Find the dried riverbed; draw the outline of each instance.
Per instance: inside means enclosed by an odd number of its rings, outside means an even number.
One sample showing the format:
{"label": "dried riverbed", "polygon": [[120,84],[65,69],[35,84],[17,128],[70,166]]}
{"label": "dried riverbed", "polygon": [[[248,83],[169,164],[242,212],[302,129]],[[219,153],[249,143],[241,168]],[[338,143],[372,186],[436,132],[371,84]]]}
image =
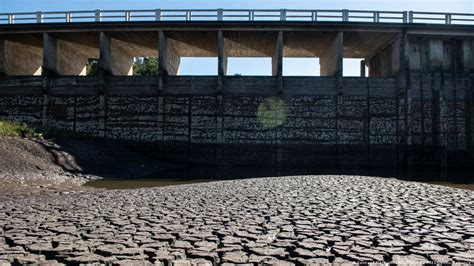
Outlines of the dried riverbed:
{"label": "dried riverbed", "polygon": [[433,262],[446,263],[453,262],[474,263],[474,191],[385,178],[350,176],[289,176],[202,183],[159,188],[150,188],[127,190],[93,190],[71,193],[54,193],[29,196],[0,196],[0,264],[36,262],[61,263],[71,264],[94,263],[135,264],[139,262],[172,265],[201,265],[227,263],[262,263],[275,264],[283,261],[294,264],[360,262],[379,262],[412,263]]}

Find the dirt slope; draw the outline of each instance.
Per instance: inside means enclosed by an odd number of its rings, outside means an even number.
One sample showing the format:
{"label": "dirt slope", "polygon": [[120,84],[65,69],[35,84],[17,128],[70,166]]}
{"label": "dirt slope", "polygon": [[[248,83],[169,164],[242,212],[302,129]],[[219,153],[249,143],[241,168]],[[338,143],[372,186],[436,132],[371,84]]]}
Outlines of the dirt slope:
{"label": "dirt slope", "polygon": [[150,176],[162,170],[176,167],[176,166],[149,158],[142,154],[131,150],[124,145],[114,142],[95,140],[60,140],[50,141],[39,139],[30,139],[14,137],[0,137],[0,192],[13,192],[10,190],[27,190],[32,187],[36,189],[43,188],[58,190],[70,190],[92,179],[103,178],[129,178]]}

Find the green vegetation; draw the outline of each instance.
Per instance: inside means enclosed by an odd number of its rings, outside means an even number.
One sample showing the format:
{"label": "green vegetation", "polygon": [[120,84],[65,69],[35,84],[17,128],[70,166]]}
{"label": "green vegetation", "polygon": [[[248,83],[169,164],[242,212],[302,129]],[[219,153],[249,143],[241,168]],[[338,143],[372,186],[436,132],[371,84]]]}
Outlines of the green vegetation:
{"label": "green vegetation", "polygon": [[89,76],[97,76],[99,75],[98,70],[98,59],[89,59],[86,66],[86,75]]}
{"label": "green vegetation", "polygon": [[28,125],[24,123],[14,122],[8,121],[3,118],[0,117],[0,136],[22,137],[27,138],[41,138],[43,137],[42,132],[37,129],[37,128],[29,126]]}
{"label": "green vegetation", "polygon": [[[158,59],[155,57],[135,57],[133,64],[133,75],[140,76],[156,76],[158,73]],[[98,76],[98,59],[89,59],[86,66],[86,70],[87,76]]]}
{"label": "green vegetation", "polygon": [[50,139],[60,138],[65,139],[79,139],[83,140],[88,139],[95,139],[99,137],[88,136],[71,130],[63,129],[51,128],[39,126],[33,126],[25,123],[10,121],[4,118],[0,117],[0,137],[4,136],[15,137],[29,138]]}
{"label": "green vegetation", "polygon": [[133,75],[148,76],[156,76],[158,73],[158,59],[153,57],[137,57],[139,58],[135,58],[133,68]]}

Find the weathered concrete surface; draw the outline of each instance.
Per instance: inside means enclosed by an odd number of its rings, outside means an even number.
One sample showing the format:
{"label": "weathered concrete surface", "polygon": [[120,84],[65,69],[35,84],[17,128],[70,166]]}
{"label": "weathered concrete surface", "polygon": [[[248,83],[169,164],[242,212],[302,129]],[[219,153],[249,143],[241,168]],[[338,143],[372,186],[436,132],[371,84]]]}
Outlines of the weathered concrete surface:
{"label": "weathered concrete surface", "polygon": [[43,75],[63,75],[86,76],[86,66],[89,59],[99,59],[99,35],[87,33],[73,35],[71,34],[51,34],[45,33],[43,37]]}
{"label": "weathered concrete surface", "polygon": [[54,260],[64,263],[136,263],[140,262],[184,264],[189,265],[219,263],[274,263],[284,261],[297,264],[358,262],[405,263],[435,262],[442,263],[474,263],[474,192],[426,184],[400,181],[393,179],[359,176],[291,176],[289,177],[252,179],[188,185],[164,188],[117,191],[95,191],[72,194],[44,195],[37,198],[0,195],[0,263],[17,263],[50,261]]}
{"label": "weathered concrete surface", "polygon": [[[39,77],[3,77],[0,82],[0,115],[13,120],[67,129],[91,135],[115,139],[147,142],[161,158],[217,164],[250,165],[248,164],[335,166],[339,165],[396,167],[418,164],[431,167],[453,167],[470,165],[472,161],[472,88],[467,75],[446,75],[442,76],[411,75],[409,88],[397,89],[397,80],[386,78],[343,78],[338,94],[336,77],[282,77],[280,94],[278,77],[216,77],[170,76],[164,79],[160,90],[160,77],[106,77],[103,86],[98,86],[100,77],[59,77],[47,79]],[[218,79],[223,83],[218,94]]]}
{"label": "weathered concrete surface", "polygon": [[0,38],[0,74],[7,75],[41,75],[43,59],[42,39],[38,39],[38,36],[32,35],[26,37],[22,35],[3,39]]}

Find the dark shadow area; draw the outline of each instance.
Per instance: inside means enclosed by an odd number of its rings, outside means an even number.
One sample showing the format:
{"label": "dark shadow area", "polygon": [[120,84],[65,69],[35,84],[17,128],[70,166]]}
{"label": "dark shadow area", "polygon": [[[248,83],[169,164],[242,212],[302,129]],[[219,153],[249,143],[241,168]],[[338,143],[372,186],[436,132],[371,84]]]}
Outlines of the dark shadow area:
{"label": "dark shadow area", "polygon": [[157,187],[195,183],[241,179],[250,178],[259,178],[283,176],[318,175],[351,175],[374,176],[389,178],[395,178],[407,181],[412,181],[444,185],[457,188],[469,189],[474,190],[474,179],[471,171],[456,171],[444,172],[429,170],[421,170],[411,171],[409,176],[396,176],[397,172],[389,169],[345,170],[314,168],[291,168],[287,167],[278,171],[270,167],[227,167],[188,165],[187,167],[178,169],[172,169],[160,171],[151,176],[145,178],[107,179],[92,181],[85,185],[98,188],[115,189],[129,189],[151,187]]}
{"label": "dark shadow area", "polygon": [[[35,137],[28,139],[17,138],[10,142],[5,140],[2,145],[2,151],[9,159],[4,162],[12,171],[31,171],[46,174],[57,172],[58,168],[64,172],[76,175],[86,175],[95,176],[104,179],[93,186],[111,188],[130,188],[160,186],[222,180],[265,177],[311,175],[349,175],[374,176],[455,186],[459,185],[474,184],[472,167],[455,167],[444,169],[438,166],[404,168],[395,163],[393,167],[368,167],[373,160],[371,156],[364,159],[364,154],[352,151],[349,157],[343,155],[349,153],[343,149],[337,149],[331,153],[331,149],[325,150],[318,149],[317,153],[296,146],[286,156],[299,154],[300,161],[293,158],[293,162],[298,162],[299,166],[284,166],[289,160],[282,160],[281,164],[276,163],[274,146],[222,146],[218,145],[208,146],[197,146],[192,149],[187,145],[182,144],[171,147],[159,142],[138,142],[106,139],[88,136],[68,130],[40,130],[32,127],[32,135],[44,135],[47,140]],[[19,148],[17,152],[11,152],[12,147]],[[238,160],[246,157],[247,161]],[[101,185],[102,181],[110,184]],[[357,156],[361,160],[354,160]]]}
{"label": "dark shadow area", "polygon": [[108,140],[86,137],[82,139],[62,138],[55,139],[53,142],[37,141],[51,156],[53,162],[65,171],[76,174],[94,175],[110,179],[123,179],[130,180],[139,178],[148,180],[153,179],[176,180],[223,180],[262,177],[305,175],[350,175],[373,176],[396,178],[403,180],[425,182],[445,182],[461,184],[472,184],[474,181],[472,169],[442,169],[437,167],[402,170],[395,167],[388,167],[382,168],[352,165],[341,160],[338,164],[329,167],[319,166],[276,166],[272,165],[264,166],[249,166],[237,165],[215,166],[212,161],[207,164],[201,163],[190,163],[185,153],[181,160],[175,158],[169,160],[163,159],[160,149],[160,145],[156,144],[114,140]]}

